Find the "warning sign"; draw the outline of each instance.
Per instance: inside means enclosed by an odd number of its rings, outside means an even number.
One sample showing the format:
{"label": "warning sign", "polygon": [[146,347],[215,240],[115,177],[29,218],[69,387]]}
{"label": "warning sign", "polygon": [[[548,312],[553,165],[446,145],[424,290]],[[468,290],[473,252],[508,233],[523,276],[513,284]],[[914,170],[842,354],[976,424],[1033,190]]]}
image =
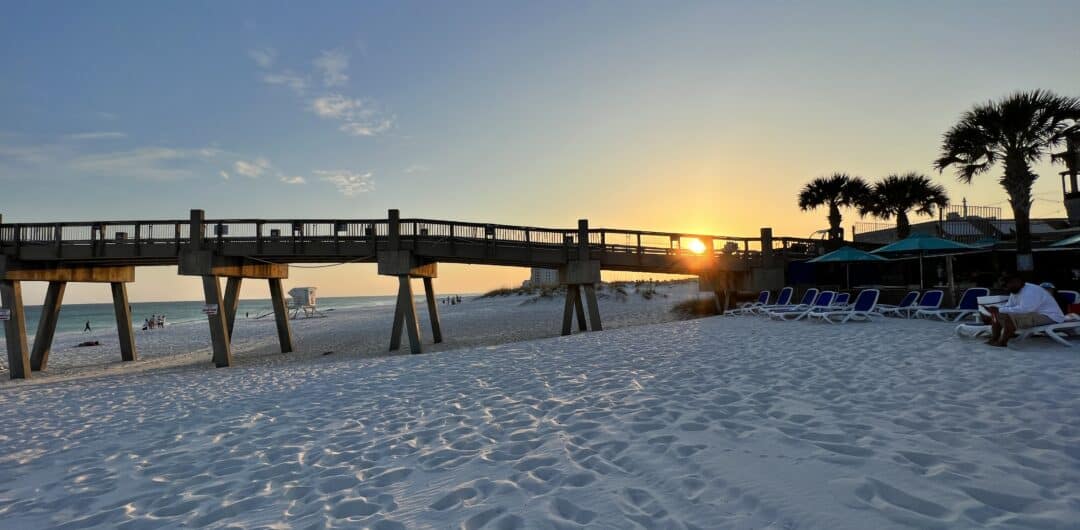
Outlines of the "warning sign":
{"label": "warning sign", "polygon": [[203,307],[202,312],[207,315],[214,315],[218,314],[218,304],[208,304]]}
{"label": "warning sign", "polygon": [[0,309],[0,321],[9,321],[11,316],[10,310],[8,309]]}

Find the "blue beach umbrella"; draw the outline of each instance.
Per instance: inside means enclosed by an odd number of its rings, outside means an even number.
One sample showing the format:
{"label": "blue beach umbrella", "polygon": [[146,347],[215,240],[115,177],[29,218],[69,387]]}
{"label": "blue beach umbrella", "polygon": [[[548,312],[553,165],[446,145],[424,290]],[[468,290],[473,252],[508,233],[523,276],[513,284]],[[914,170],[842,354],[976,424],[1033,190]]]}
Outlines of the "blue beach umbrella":
{"label": "blue beach umbrella", "polygon": [[[971,250],[979,250],[977,247],[922,233],[914,233],[908,237],[872,251],[875,254],[919,254],[920,288],[924,288],[923,257],[929,252],[941,252]],[[952,284],[951,275],[951,256],[949,260],[950,278],[950,285]]]}
{"label": "blue beach umbrella", "polygon": [[845,279],[850,287],[850,263],[861,262],[884,262],[888,260],[879,256],[860,250],[848,246],[844,246],[836,250],[807,261],[810,263],[845,263]]}

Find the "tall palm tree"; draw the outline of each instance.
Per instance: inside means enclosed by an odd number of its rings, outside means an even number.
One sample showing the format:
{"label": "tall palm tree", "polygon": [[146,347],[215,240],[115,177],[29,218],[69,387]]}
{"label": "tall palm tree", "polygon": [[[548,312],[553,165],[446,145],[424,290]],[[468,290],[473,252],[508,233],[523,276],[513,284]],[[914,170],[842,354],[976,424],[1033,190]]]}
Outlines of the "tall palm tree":
{"label": "tall palm tree", "polygon": [[1016,225],[1017,255],[1017,269],[1024,271],[1033,270],[1030,229],[1030,210],[1032,203],[1032,187],[1038,176],[1032,169],[1049,151],[1063,141],[1068,129],[1075,127],[1080,119],[1080,99],[1059,96],[1044,90],[1018,92],[999,100],[977,105],[963,114],[960,119],[944,136],[941,148],[941,155],[935,162],[935,166],[940,172],[953,165],[959,180],[969,184],[976,175],[989,171],[995,164],[1000,163],[1005,171],[998,181],[1008,194]]}
{"label": "tall palm tree", "polygon": [[826,205],[829,209],[828,221],[829,225],[829,240],[843,240],[842,217],[840,211],[840,207],[853,207],[858,205],[870,188],[862,178],[841,173],[834,174],[817,178],[803,187],[798,196],[800,210],[806,211],[812,210]]}
{"label": "tall palm tree", "polygon": [[925,176],[914,172],[903,174],[893,174],[874,184],[870,191],[859,205],[859,215],[871,215],[886,220],[896,217],[897,236],[902,239],[910,236],[910,222],[908,213],[912,212],[918,215],[932,215],[935,207],[940,208],[947,206],[949,201],[944,188]]}

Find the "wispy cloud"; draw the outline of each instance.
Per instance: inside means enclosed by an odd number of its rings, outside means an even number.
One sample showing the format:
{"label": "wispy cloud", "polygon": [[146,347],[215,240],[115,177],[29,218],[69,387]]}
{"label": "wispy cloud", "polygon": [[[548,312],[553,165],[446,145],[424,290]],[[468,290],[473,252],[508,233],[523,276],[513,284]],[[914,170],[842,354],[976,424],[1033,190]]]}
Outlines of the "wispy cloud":
{"label": "wispy cloud", "polygon": [[345,84],[349,80],[346,70],[348,69],[349,57],[341,50],[329,50],[327,51],[322,51],[320,56],[313,61],[315,68],[322,76],[324,85],[328,87],[333,87]]}
{"label": "wispy cloud", "polygon": [[280,181],[286,184],[294,185],[305,184],[307,180],[302,176],[287,176],[283,175],[279,177]]}
{"label": "wispy cloud", "polygon": [[309,109],[320,117],[345,122],[339,125],[339,130],[354,136],[373,136],[386,131],[393,127],[393,117],[384,116],[372,103],[356,98],[348,98],[340,94],[330,94],[312,100]]}
{"label": "wispy cloud", "polygon": [[[320,79],[324,88],[340,87],[348,83],[349,55],[343,49],[325,50],[312,61],[313,71],[308,73],[297,73],[291,70],[273,68],[277,63],[277,51],[271,48],[252,49],[247,53],[262,71],[261,80],[266,84],[286,87],[301,97],[314,90]],[[381,109],[372,100],[348,97],[339,92],[330,92],[306,100],[306,108],[321,118],[340,122],[337,128],[344,133],[353,136],[376,136],[392,129],[395,123],[395,117]]]}
{"label": "wispy cloud", "polygon": [[430,167],[424,164],[413,164],[406,167],[403,171],[404,173],[409,174],[424,173],[430,170]]}
{"label": "wispy cloud", "polygon": [[303,95],[307,89],[308,83],[307,79],[288,71],[277,73],[267,73],[262,78],[263,82],[272,85],[278,85],[287,87],[299,95]]}
{"label": "wispy cloud", "polygon": [[65,138],[76,140],[93,140],[126,138],[127,134],[122,132],[108,131],[101,131],[99,132],[91,132],[77,133],[65,135]]}
{"label": "wispy cloud", "polygon": [[267,47],[265,48],[261,48],[253,49],[248,52],[249,57],[261,68],[267,69],[273,66],[277,57],[277,53],[275,49]]}
{"label": "wispy cloud", "polygon": [[221,151],[215,148],[185,149],[162,147],[145,147],[131,150],[79,156],[70,161],[69,166],[78,171],[105,176],[160,180],[172,180],[188,178],[196,175],[193,165],[200,162],[206,162],[220,155]]}
{"label": "wispy cloud", "polygon": [[251,178],[257,178],[264,174],[271,166],[270,162],[264,158],[259,158],[252,161],[237,160],[233,166],[233,171],[237,174]]}
{"label": "wispy cloud", "polygon": [[316,170],[314,174],[319,176],[320,180],[331,183],[336,187],[339,192],[346,196],[353,196],[357,194],[372,191],[374,188],[373,172],[360,173],[346,170]]}
{"label": "wispy cloud", "polygon": [[224,180],[228,180],[230,179],[230,175],[227,171],[221,170],[219,174]]}

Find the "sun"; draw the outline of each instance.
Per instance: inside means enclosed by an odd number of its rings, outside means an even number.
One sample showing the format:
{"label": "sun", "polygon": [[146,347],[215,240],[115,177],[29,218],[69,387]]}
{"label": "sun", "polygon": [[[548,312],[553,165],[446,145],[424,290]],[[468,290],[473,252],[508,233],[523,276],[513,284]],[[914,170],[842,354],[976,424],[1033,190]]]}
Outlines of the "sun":
{"label": "sun", "polygon": [[696,239],[689,239],[687,242],[687,248],[692,252],[696,254],[701,254],[705,253],[706,249],[706,245],[700,240],[695,238]]}

